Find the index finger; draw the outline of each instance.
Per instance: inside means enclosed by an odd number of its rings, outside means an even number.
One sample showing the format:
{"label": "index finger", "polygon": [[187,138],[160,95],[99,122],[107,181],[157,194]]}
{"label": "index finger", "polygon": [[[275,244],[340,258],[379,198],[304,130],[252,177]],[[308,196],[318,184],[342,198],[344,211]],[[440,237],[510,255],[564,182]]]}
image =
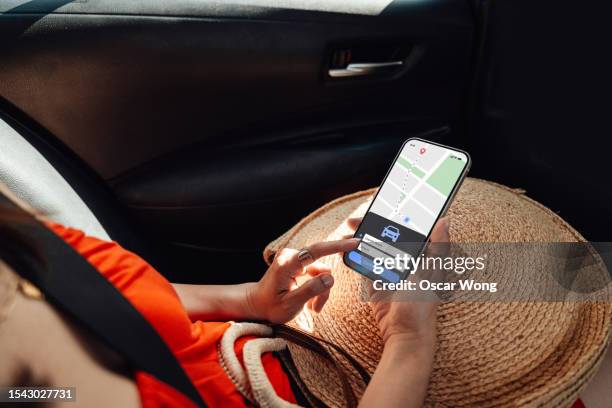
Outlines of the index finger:
{"label": "index finger", "polygon": [[325,256],[331,255],[336,253],[345,252],[355,249],[358,245],[361,239],[358,238],[349,238],[351,239],[346,239],[316,243],[311,245],[306,248],[309,252],[314,260],[318,259]]}

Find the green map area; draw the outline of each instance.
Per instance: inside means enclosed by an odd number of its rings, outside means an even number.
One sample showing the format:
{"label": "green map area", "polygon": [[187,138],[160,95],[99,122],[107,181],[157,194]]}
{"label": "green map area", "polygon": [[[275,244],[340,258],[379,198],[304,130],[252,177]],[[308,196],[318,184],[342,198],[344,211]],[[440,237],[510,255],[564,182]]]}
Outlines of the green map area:
{"label": "green map area", "polygon": [[415,166],[414,166],[407,160],[399,156],[398,161],[399,163],[414,175],[418,177],[418,178],[422,178],[425,174],[424,172],[419,169]]}
{"label": "green map area", "polygon": [[449,155],[427,180],[427,183],[445,196],[449,196],[457,180],[465,165],[461,160],[459,160],[452,155]]}

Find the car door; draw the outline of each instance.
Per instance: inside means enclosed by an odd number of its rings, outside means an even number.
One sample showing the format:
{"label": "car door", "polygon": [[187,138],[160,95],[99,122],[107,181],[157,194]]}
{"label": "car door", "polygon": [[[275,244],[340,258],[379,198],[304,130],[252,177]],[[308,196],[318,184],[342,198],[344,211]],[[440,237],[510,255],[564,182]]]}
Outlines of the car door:
{"label": "car door", "polygon": [[199,0],[132,2],[118,1],[2,1],[0,27],[2,112],[28,130],[29,139],[50,145],[72,166],[84,171],[138,226],[142,239],[152,240],[170,267],[159,267],[173,280],[197,282],[233,282],[256,278],[265,269],[260,254],[263,247],[306,214],[334,197],[378,185],[403,140],[417,136],[459,147],[465,147],[465,109],[470,83],[475,35],[473,11],[468,0],[330,0],[325,2],[256,0],[223,1]]}

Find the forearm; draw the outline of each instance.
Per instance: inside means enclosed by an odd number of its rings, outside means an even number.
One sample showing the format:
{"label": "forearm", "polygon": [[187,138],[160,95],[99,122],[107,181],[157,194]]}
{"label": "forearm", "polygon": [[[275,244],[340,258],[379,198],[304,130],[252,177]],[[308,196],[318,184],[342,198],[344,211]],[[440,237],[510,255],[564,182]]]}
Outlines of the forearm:
{"label": "forearm", "polygon": [[368,386],[360,402],[360,407],[377,407],[381,406],[388,407],[416,408],[422,406],[425,398],[432,368],[435,345],[435,335],[426,341],[400,337],[390,338],[385,345],[382,357]]}
{"label": "forearm", "polygon": [[249,302],[249,297],[248,293],[250,289],[256,283],[247,283],[236,285],[203,285],[173,284],[174,287],[189,316],[193,320],[258,320],[262,317],[257,316]]}

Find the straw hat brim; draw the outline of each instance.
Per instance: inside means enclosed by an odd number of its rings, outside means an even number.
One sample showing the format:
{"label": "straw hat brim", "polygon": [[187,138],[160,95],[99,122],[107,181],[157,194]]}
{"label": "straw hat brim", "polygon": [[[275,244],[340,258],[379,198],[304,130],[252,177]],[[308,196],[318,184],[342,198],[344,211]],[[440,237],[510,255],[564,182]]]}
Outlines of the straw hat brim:
{"label": "straw hat brim", "polygon": [[[612,308],[610,302],[463,302],[443,302],[438,309],[438,342],[434,365],[425,406],[457,407],[490,406],[570,406],[595,372],[608,346]],[[509,188],[491,182],[467,178],[449,210],[451,242],[586,242],[579,233],[552,211],[525,196],[523,191]],[[336,282],[324,310],[318,314],[303,312],[293,324],[309,327],[314,334],[345,348],[372,374],[379,360],[383,345],[369,304],[360,300],[359,293],[362,278],[344,265],[341,258],[335,255],[323,259],[331,268]],[[347,218],[364,215],[375,190],[371,189],[334,200],[310,214],[265,249],[264,257],[268,264],[282,247],[301,248],[318,241],[338,239],[351,233],[345,222]],[[311,391],[330,406],[344,406],[339,381],[323,360],[299,346],[290,345],[290,351],[302,378]],[[361,395],[366,387],[348,364],[344,364],[356,394]]]}

